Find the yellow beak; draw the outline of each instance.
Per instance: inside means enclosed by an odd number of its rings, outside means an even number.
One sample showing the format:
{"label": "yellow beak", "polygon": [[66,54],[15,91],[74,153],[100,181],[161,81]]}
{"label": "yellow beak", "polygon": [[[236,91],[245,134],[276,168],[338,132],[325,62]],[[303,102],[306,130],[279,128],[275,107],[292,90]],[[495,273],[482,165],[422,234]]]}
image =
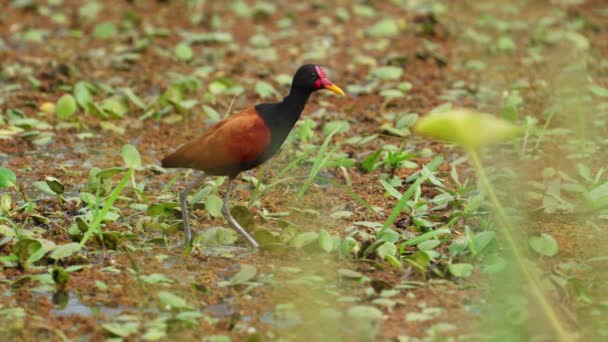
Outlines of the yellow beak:
{"label": "yellow beak", "polygon": [[344,91],[339,87],[333,84],[328,85],[324,86],[324,88],[329,90],[339,95],[344,96]]}

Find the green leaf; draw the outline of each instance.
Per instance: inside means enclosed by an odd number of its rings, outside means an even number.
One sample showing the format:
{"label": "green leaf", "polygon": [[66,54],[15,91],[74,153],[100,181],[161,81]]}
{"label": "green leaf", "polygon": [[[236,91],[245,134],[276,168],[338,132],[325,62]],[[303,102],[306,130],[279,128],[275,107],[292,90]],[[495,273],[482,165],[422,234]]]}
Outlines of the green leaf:
{"label": "green leaf", "polygon": [[402,265],[400,261],[395,256],[388,254],[386,254],[384,258],[390,265],[398,269],[402,269]]}
{"label": "green leaf", "polygon": [[249,232],[255,230],[255,221],[252,213],[247,207],[239,205],[230,207],[230,212],[233,217],[245,230]]}
{"label": "green leaf", "polygon": [[220,283],[220,286],[233,286],[241,284],[248,282],[254,278],[257,274],[257,270],[254,266],[246,264],[241,264],[241,268],[239,272],[234,275],[227,283]]}
{"label": "green leaf", "polygon": [[207,246],[214,246],[233,245],[238,238],[237,234],[233,229],[229,229],[221,227],[212,227],[202,231],[194,240],[193,242],[195,245],[200,244]]}
{"label": "green leaf", "polygon": [[361,164],[361,169],[368,173],[373,171],[378,167],[381,165],[377,163],[380,157],[382,152],[382,150],[380,147],[378,150],[364,159]]}
{"label": "green leaf", "polygon": [[49,186],[46,182],[42,181],[37,181],[33,183],[33,186],[42,192],[46,194],[51,196],[55,196],[57,195]]}
{"label": "green leaf", "polygon": [[135,322],[126,322],[124,323],[106,323],[101,325],[105,330],[116,336],[125,338],[132,334],[137,332],[139,329],[139,323]]}
{"label": "green leaf", "polygon": [[424,251],[420,251],[405,259],[405,262],[422,273],[426,273],[426,269],[430,263],[430,259],[429,255],[425,252]]}
{"label": "green leaf", "polygon": [[328,253],[332,251],[334,246],[334,240],[330,234],[324,229],[319,230],[319,244],[322,250]]}
{"label": "green leaf", "polygon": [[531,236],[528,241],[531,248],[536,252],[542,255],[547,256],[555,256],[558,252],[558,244],[556,240],[550,235],[545,233],[541,233],[543,234]]}
{"label": "green leaf", "polygon": [[359,319],[363,319],[367,320],[376,321],[380,320],[383,316],[382,311],[374,307],[370,306],[353,306],[348,311],[348,316],[354,318]]}
{"label": "green leaf", "polygon": [[9,169],[4,167],[0,167],[0,188],[8,188],[14,186],[16,183],[16,175]]}
{"label": "green leaf", "polygon": [[405,242],[405,245],[410,246],[418,245],[418,244],[435,237],[442,235],[450,235],[451,233],[450,229],[448,228],[441,228],[436,230],[427,232],[416,237],[410,239]]}
{"label": "green leaf", "polygon": [[348,132],[350,129],[350,125],[347,121],[343,120],[339,120],[341,121],[331,121],[326,123],[323,128],[323,134],[326,136],[330,134],[335,131],[336,134]]}
{"label": "green leaf", "polygon": [[187,302],[182,298],[170,292],[164,291],[160,291],[157,296],[160,301],[169,309],[181,309],[188,308],[189,306]]}
{"label": "green leaf", "polygon": [[149,284],[160,284],[164,283],[167,284],[174,283],[174,280],[161,273],[152,273],[154,274],[140,276],[142,277],[140,278],[145,282]]}
{"label": "green leaf", "polygon": [[401,67],[393,66],[381,66],[383,67],[378,67],[374,69],[372,69],[372,75],[373,75],[378,78],[385,80],[396,80],[401,78],[403,74],[403,70]]}
{"label": "green leaf", "polygon": [[364,278],[364,275],[361,273],[360,272],[348,269],[341,268],[337,270],[337,273],[341,276],[345,278],[354,279],[359,279]]}
{"label": "green leaf", "polygon": [[223,205],[223,202],[221,198],[215,195],[210,195],[206,198],[205,203],[205,207],[208,213],[214,217],[222,217],[223,215],[221,209]]}
{"label": "green leaf", "polygon": [[141,157],[136,147],[130,144],[126,144],[122,147],[121,154],[122,158],[127,167],[132,168],[137,168],[142,166]]}
{"label": "green leaf", "polygon": [[54,266],[51,273],[52,274],[52,278],[56,285],[63,286],[67,284],[69,280],[70,276],[69,275],[65,269],[59,266]]}
{"label": "green leaf", "polygon": [[347,314],[350,324],[349,330],[353,333],[353,336],[357,336],[357,340],[364,341],[371,341],[376,340],[375,336],[383,316],[382,311],[372,306],[364,306],[354,306],[348,309]]}
{"label": "green leaf", "polygon": [[595,95],[599,97],[608,97],[608,88],[606,88],[596,85],[590,85],[589,88],[590,91]]}
{"label": "green leaf", "polygon": [[109,22],[103,22],[97,25],[96,25],[92,33],[93,37],[100,39],[108,39],[113,37],[117,35],[117,30],[114,24]]}
{"label": "green leaf", "polygon": [[121,118],[125,116],[128,112],[129,108],[125,102],[124,98],[119,96],[112,96],[102,101],[100,108],[104,116],[105,115],[114,118]]}
{"label": "green leaf", "polygon": [[338,247],[338,251],[341,256],[353,256],[353,254],[359,252],[360,248],[359,244],[353,237],[347,236],[340,244]]}
{"label": "green leaf", "polygon": [[371,37],[375,38],[384,37],[391,37],[396,35],[400,33],[400,29],[399,24],[395,19],[383,19],[377,23],[367,29],[366,33]]}
{"label": "green leaf", "polygon": [[191,61],[194,55],[193,52],[189,44],[183,42],[178,44],[175,48],[175,54],[178,59],[184,61]]}
{"label": "green leaf", "polygon": [[450,273],[456,277],[467,278],[472,274],[473,267],[474,266],[468,263],[454,263],[449,265],[448,264],[448,268],[450,272]]}
{"label": "green leaf", "polygon": [[65,94],[56,102],[55,112],[58,119],[64,120],[68,119],[73,116],[76,111],[77,107],[76,102],[74,98],[71,94]]}
{"label": "green leaf", "polygon": [[220,114],[214,109],[212,107],[205,105],[203,105],[203,110],[207,116],[212,122],[216,122],[220,120],[221,118]]}
{"label": "green leaf", "polygon": [[145,109],[146,105],[143,102],[131,88],[126,88],[126,87],[120,89],[125,96],[135,105],[141,109]]}
{"label": "green leaf", "polygon": [[395,256],[397,252],[397,248],[394,243],[389,242],[385,242],[376,249],[376,253],[380,258],[385,259],[386,255]]}
{"label": "green leaf", "polygon": [[90,84],[85,82],[81,81],[74,84],[73,94],[77,103],[83,110],[88,111],[90,110],[93,102],[93,98],[90,91]]}
{"label": "green leaf", "polygon": [[79,243],[67,243],[69,244],[59,245],[55,247],[50,255],[50,258],[57,260],[69,257],[81,250],[81,247]]}
{"label": "green leaf", "polygon": [[268,83],[263,81],[257,81],[255,85],[255,90],[258,95],[263,99],[272,97],[278,95],[278,93],[274,87]]}
{"label": "green leaf", "polygon": [[11,247],[12,252],[16,255],[23,264],[24,268],[28,268],[29,264],[36,260],[29,260],[38,254],[38,252],[42,249],[42,245],[39,241],[31,239],[26,238],[19,241]]}
{"label": "green leaf", "polygon": [[430,113],[418,120],[414,128],[416,133],[431,138],[454,143],[466,148],[478,148],[484,146],[507,141],[519,136],[522,132],[521,128],[512,124],[507,121],[485,113],[481,113],[470,109],[460,108],[456,108],[438,112]]}
{"label": "green leaf", "polygon": [[289,245],[294,247],[298,249],[300,249],[310,244],[316,240],[318,238],[319,234],[316,232],[305,232],[296,235],[290,240]]}
{"label": "green leaf", "polygon": [[46,183],[52,191],[56,194],[60,195],[64,193],[65,189],[63,185],[60,181],[53,177],[46,177]]}

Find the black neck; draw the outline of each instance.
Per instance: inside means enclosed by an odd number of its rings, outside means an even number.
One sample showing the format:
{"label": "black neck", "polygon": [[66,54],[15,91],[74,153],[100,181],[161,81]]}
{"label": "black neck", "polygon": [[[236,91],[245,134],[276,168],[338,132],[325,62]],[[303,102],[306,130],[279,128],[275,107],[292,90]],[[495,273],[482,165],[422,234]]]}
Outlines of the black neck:
{"label": "black neck", "polygon": [[258,165],[272,156],[281,146],[301,115],[305,105],[312,92],[292,87],[290,93],[281,102],[260,104],[255,107],[259,114],[263,119],[267,127],[271,132],[271,140],[270,145],[263,154],[251,165]]}
{"label": "black neck", "polygon": [[301,114],[311,94],[311,92],[294,88],[293,85],[288,96],[284,97],[282,101],[279,105],[284,113],[297,121]]}

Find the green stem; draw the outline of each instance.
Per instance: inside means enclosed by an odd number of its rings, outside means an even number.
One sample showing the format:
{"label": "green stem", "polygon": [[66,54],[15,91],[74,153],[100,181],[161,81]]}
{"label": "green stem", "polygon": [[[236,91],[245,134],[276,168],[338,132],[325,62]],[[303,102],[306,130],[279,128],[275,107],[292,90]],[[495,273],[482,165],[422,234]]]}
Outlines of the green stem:
{"label": "green stem", "polygon": [[80,242],[80,247],[82,248],[90,238],[94,232],[98,230],[101,234],[100,224],[103,219],[109,211],[120,194],[128,182],[133,172],[133,169],[129,169],[112,192],[109,197],[106,201],[102,209],[97,214],[94,220]]}
{"label": "green stem", "polygon": [[516,266],[531,290],[533,298],[536,300],[552,329],[555,337],[557,341],[570,341],[568,335],[556,313],[552,308],[550,303],[541,289],[540,282],[535,275],[531,273],[525,265],[525,259],[524,255],[516,241],[508,222],[507,214],[497,197],[482,165],[478,152],[473,149],[469,149],[468,153],[478,175],[483,187],[488,195],[494,209],[498,223],[508,247],[516,262]]}
{"label": "green stem", "polygon": [[15,184],[15,187],[17,191],[20,195],[24,201],[24,202],[29,203],[30,201],[29,197],[27,195],[23,189],[22,187],[17,184]]}

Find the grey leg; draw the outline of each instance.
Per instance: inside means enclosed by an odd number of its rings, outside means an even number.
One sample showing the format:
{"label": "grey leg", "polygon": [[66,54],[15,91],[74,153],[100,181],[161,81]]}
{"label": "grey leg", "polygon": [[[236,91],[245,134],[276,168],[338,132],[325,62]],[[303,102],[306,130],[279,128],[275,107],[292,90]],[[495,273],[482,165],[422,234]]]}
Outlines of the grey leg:
{"label": "grey leg", "polygon": [[190,247],[192,235],[190,229],[188,220],[187,197],[189,192],[194,188],[200,185],[207,175],[203,173],[203,174],[193,181],[193,182],[186,186],[186,188],[179,193],[180,207],[181,207],[183,224],[185,237],[185,243],[186,247]]}
{"label": "grey leg", "polygon": [[229,178],[222,208],[222,212],[224,216],[229,222],[233,228],[243,235],[254,248],[259,248],[259,245],[253,237],[242,227],[240,225],[233,217],[230,212],[229,207],[229,201],[232,189],[232,183],[233,179]]}

